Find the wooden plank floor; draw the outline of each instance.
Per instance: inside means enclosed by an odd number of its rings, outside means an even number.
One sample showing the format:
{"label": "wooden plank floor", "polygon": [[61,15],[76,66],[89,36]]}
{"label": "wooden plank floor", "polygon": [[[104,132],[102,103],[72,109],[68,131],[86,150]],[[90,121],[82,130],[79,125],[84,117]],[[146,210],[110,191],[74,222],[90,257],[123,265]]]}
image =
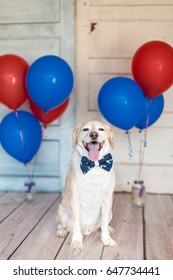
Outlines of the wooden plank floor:
{"label": "wooden plank floor", "polygon": [[89,236],[84,238],[84,246],[82,250],[73,250],[70,248],[71,234],[70,232],[65,239],[57,238],[55,234],[56,230],[55,219],[56,211],[62,195],[55,193],[36,193],[32,202],[25,201],[25,193],[14,193],[2,192],[0,195],[0,260],[8,259],[19,260],[29,260],[78,259],[85,259],[89,260],[94,259],[134,260],[149,259],[173,259],[173,197],[170,195],[154,195],[148,194],[146,197],[146,204],[144,209],[131,206],[131,195],[124,193],[116,193],[114,197],[112,225],[116,231],[112,235],[117,242],[118,246],[116,248],[104,247],[100,241],[100,230]]}

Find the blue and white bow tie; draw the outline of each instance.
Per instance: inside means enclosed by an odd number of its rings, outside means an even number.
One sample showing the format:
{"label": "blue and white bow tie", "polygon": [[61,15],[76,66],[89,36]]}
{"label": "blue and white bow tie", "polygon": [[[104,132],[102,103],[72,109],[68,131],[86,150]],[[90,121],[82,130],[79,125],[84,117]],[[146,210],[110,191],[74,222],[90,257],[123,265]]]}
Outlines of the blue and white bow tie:
{"label": "blue and white bow tie", "polygon": [[90,171],[90,169],[96,166],[100,166],[103,169],[109,172],[111,170],[113,163],[113,159],[111,154],[110,153],[106,155],[100,160],[96,161],[92,161],[87,158],[88,157],[83,156],[81,160],[80,167],[84,175],[85,174],[89,171]]}

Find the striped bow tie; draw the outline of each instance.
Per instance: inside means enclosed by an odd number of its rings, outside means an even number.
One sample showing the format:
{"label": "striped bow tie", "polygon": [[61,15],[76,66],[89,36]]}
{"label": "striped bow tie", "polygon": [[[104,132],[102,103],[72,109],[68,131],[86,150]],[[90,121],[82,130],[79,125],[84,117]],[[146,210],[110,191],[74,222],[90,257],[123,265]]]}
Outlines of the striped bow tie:
{"label": "striped bow tie", "polygon": [[111,154],[110,153],[106,155],[101,159],[97,161],[92,161],[87,158],[88,157],[83,156],[81,160],[80,167],[84,175],[85,174],[91,169],[96,166],[100,166],[100,167],[108,172],[111,170],[113,163],[113,159]]}

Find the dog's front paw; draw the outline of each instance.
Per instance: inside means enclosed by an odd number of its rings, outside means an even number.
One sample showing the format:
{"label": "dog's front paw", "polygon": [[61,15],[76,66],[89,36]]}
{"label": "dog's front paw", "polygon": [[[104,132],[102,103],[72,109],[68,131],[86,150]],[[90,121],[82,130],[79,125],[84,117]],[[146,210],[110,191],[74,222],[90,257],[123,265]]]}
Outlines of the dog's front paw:
{"label": "dog's front paw", "polygon": [[104,246],[109,246],[113,247],[117,246],[116,240],[115,242],[111,237],[106,237],[108,238],[102,238],[102,243],[103,241]]}
{"label": "dog's front paw", "polygon": [[78,239],[80,240],[72,240],[71,245],[72,248],[75,249],[81,249],[83,247],[83,243],[82,240]]}
{"label": "dog's front paw", "polygon": [[66,237],[68,232],[65,228],[61,227],[57,227],[56,237],[57,236],[61,238],[65,238]]}

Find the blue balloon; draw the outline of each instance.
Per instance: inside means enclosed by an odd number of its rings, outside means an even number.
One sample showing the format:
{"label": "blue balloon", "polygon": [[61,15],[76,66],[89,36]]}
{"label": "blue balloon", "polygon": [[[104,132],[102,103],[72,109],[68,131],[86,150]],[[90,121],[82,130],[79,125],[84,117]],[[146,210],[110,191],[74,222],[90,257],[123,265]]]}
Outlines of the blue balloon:
{"label": "blue balloon", "polygon": [[98,97],[98,105],[101,112],[104,117],[108,122],[117,127],[124,130],[128,130],[135,126],[139,120],[141,116],[144,106],[144,95],[141,89],[137,83],[131,79],[126,77],[116,77],[109,80],[104,84],[100,90]]}
{"label": "blue balloon", "polygon": [[71,69],[67,62],[61,58],[53,55],[48,55],[40,58],[33,62],[28,71],[26,79],[26,84],[29,95],[33,102],[40,108],[46,112],[62,104],[69,96],[72,90],[73,86],[74,79],[73,78],[73,74]]}
{"label": "blue balloon", "polygon": [[16,112],[12,112],[7,115],[2,121],[0,127],[0,137],[2,146],[7,153],[19,161],[24,163],[28,163],[34,156],[37,152],[40,146],[42,139],[42,130],[41,126],[39,122],[34,115],[28,112],[22,111],[18,111]]}
{"label": "blue balloon", "polygon": [[162,113],[164,108],[164,99],[163,95],[161,95],[155,98],[149,99],[151,98],[145,98],[145,100],[144,105],[145,103],[144,109],[142,115],[140,119],[136,125],[136,127],[140,129],[144,129],[150,126],[156,122],[158,120]]}

